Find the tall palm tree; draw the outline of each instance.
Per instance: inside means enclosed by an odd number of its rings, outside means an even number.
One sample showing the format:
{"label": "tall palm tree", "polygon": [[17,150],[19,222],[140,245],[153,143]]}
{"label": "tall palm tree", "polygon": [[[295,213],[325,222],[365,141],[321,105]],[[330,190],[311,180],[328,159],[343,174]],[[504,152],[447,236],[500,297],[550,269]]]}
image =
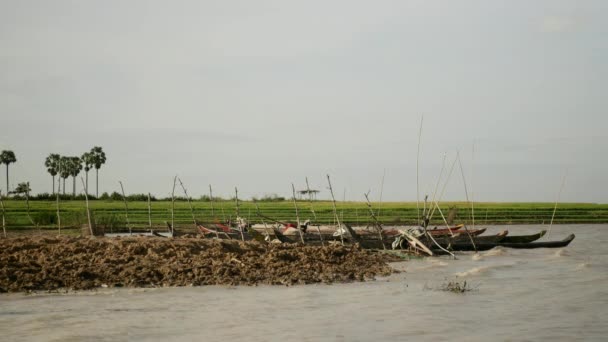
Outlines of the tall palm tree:
{"label": "tall palm tree", "polygon": [[81,160],[84,165],[85,177],[85,191],[88,196],[88,172],[92,169],[95,164],[93,153],[89,152],[86,152],[82,155]]}
{"label": "tall palm tree", "polygon": [[73,197],[77,196],[76,195],[76,178],[82,169],[81,159],[78,157],[69,157],[70,162],[69,163],[69,173],[73,178]]}
{"label": "tall palm tree", "polygon": [[60,157],[59,166],[59,172],[58,172],[61,179],[63,179],[63,195],[65,195],[65,181],[70,175],[70,163],[71,165],[70,157],[62,156]]}
{"label": "tall palm tree", "polygon": [[47,166],[47,172],[51,174],[53,181],[52,180],[53,188],[52,186],[53,192],[54,195],[55,193],[55,182],[54,184],[55,176],[58,174],[59,170],[59,162],[60,158],[61,158],[59,154],[51,154],[46,158],[45,163],[46,168]]}
{"label": "tall palm tree", "polygon": [[101,147],[96,146],[91,149],[90,153],[92,154],[94,163],[93,167],[94,166],[96,170],[96,196],[98,199],[98,171],[101,166],[106,163],[106,156]]}
{"label": "tall palm tree", "polygon": [[9,186],[9,164],[14,163],[17,161],[17,160],[13,151],[7,150],[3,150],[0,154],[0,163],[6,165],[6,185],[7,195],[10,191]]}

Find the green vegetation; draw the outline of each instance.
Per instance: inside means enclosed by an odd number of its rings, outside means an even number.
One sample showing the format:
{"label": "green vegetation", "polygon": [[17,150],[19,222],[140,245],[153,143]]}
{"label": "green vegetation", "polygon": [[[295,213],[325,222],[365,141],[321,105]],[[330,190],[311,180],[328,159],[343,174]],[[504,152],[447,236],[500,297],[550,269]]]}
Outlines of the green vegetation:
{"label": "green vegetation", "polygon": [[[549,223],[553,212],[554,203],[477,203],[475,207],[475,224],[534,224]],[[608,223],[608,204],[578,203],[559,203],[556,213],[554,223]],[[375,210],[379,210],[379,221],[389,225],[413,225],[417,222],[416,202],[389,202],[380,204],[373,203]],[[90,205],[95,221],[100,224],[106,224],[115,228],[124,227],[124,205],[117,195],[115,200],[101,200],[91,201]],[[235,217],[235,203],[231,201],[210,202],[202,200],[192,202],[197,221],[206,222],[227,221]],[[27,230],[34,227],[27,215],[27,201],[3,198],[6,209],[6,223],[8,231]],[[43,229],[56,229],[56,205],[54,201],[29,201],[31,215],[36,225]],[[83,200],[74,200],[60,202],[62,227],[80,227],[86,223],[85,205]],[[370,221],[369,212],[364,202],[339,202],[338,209],[340,220],[353,225],[365,225]],[[292,201],[271,201],[269,202],[257,202],[263,215],[281,221],[295,221],[294,207]],[[136,228],[144,228],[148,226],[148,205],[146,201],[129,201],[129,222]],[[156,201],[151,202],[151,215],[153,226],[157,228],[166,226],[165,221],[170,221],[171,201]],[[192,218],[188,202],[175,202],[175,218],[176,226],[186,229],[192,228]],[[314,201],[314,207],[317,218],[316,223],[329,224],[334,223],[334,218],[331,201]],[[455,222],[471,223],[470,208],[463,202],[446,202],[440,206],[446,216],[449,208],[454,206],[458,208]],[[244,201],[240,203],[240,215],[255,223],[262,222],[256,214],[255,202]],[[299,202],[300,218],[304,220],[313,218],[308,201]],[[443,225],[441,217],[437,212],[430,223],[434,225]]]}

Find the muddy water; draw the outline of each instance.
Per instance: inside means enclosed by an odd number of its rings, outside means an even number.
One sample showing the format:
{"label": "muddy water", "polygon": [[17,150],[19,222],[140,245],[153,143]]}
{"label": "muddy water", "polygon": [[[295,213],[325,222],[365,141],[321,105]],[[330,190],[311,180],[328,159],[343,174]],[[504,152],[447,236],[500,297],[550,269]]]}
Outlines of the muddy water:
{"label": "muddy water", "polygon": [[[18,294],[0,295],[0,332],[4,341],[140,341],[157,340],[180,341],[204,340],[283,341],[299,340],[310,341],[459,340],[605,340],[608,330],[608,225],[562,225],[553,227],[549,239],[561,239],[573,231],[577,237],[566,249],[515,250],[496,249],[478,254],[460,254],[457,261],[446,258],[431,258],[393,264],[397,268],[407,271],[371,282],[331,285],[232,287],[219,286],[154,289],[106,289],[65,294],[46,294],[30,295]],[[491,233],[509,229],[512,234],[527,234],[540,230],[541,226],[511,226],[507,227],[490,227]],[[444,284],[454,280],[461,284],[466,280],[471,291],[462,294],[440,291]]]}

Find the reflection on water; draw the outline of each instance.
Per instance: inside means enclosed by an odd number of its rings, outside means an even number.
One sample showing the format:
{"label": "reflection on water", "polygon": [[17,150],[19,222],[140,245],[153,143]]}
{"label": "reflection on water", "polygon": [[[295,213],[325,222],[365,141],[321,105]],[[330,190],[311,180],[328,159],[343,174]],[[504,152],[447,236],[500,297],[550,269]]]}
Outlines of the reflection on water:
{"label": "reflection on water", "polygon": [[[608,332],[608,225],[564,225],[553,227],[550,239],[561,239],[573,231],[577,237],[566,249],[515,250],[500,248],[480,253],[459,254],[457,260],[442,257],[395,263],[395,268],[407,271],[374,282],[331,285],[312,285],[289,287],[215,287],[148,289],[104,289],[89,292],[32,295],[14,294],[0,296],[0,331],[5,341],[120,341],[173,340],[177,341],[206,340],[288,341],[292,340],[315,341],[321,340],[354,341],[385,340],[554,340],[603,340]],[[466,280],[475,290],[464,294],[437,291],[445,282]],[[489,233],[510,229],[511,234],[527,234],[539,231],[541,226],[511,226],[507,227],[490,227]]]}

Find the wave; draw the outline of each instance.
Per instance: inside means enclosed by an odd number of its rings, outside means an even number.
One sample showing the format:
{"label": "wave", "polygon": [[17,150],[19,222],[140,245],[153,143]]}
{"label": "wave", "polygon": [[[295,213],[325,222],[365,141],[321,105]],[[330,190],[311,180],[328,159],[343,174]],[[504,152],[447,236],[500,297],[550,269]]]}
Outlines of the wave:
{"label": "wave", "polygon": [[569,252],[565,249],[563,248],[559,248],[553,255],[553,257],[559,257],[570,256]]}
{"label": "wave", "polygon": [[455,276],[458,277],[465,277],[473,275],[481,274],[486,272],[492,267],[486,266],[482,266],[484,267],[476,267],[471,269],[467,271],[455,273]]}
{"label": "wave", "polygon": [[500,247],[496,247],[482,254],[485,256],[498,256],[507,255],[508,253],[504,248]]}
{"label": "wave", "polygon": [[[440,267],[444,267],[448,265],[449,264],[443,261],[428,259],[429,261],[429,263],[424,265],[418,266],[420,267],[415,267],[416,270],[426,270]],[[411,265],[410,268],[411,270]]]}
{"label": "wave", "polygon": [[465,277],[475,275],[482,274],[495,269],[508,268],[510,268],[517,265],[517,263],[512,263],[514,264],[500,264],[496,265],[484,266],[475,267],[471,269],[466,271],[460,272],[453,274],[457,277]]}

